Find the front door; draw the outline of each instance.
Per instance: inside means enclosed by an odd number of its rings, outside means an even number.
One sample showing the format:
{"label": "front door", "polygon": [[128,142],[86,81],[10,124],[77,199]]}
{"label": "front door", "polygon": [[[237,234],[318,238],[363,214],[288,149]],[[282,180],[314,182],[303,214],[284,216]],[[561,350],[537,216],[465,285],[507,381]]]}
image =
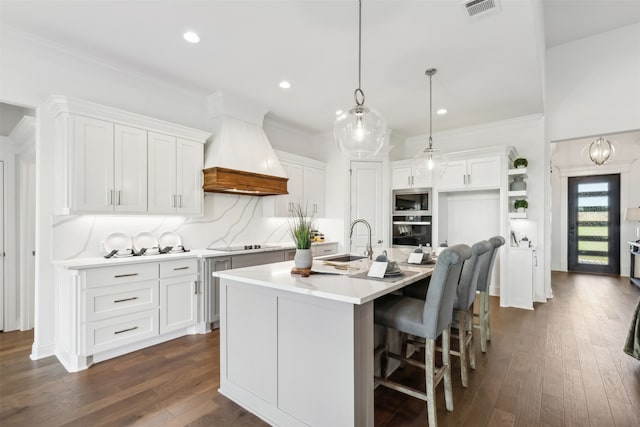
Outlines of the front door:
{"label": "front door", "polygon": [[611,174],[568,178],[568,271],[613,274],[620,274],[620,174]]}

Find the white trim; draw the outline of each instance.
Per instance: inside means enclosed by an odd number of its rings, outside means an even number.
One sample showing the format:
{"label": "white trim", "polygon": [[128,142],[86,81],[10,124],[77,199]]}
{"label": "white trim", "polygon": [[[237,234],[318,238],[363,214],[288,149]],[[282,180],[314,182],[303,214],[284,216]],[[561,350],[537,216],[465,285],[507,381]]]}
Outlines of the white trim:
{"label": "white trim", "polygon": [[32,351],[29,356],[31,360],[38,360],[55,355],[55,344],[50,344],[39,346],[35,340],[32,346]]}
{"label": "white trim", "polygon": [[273,150],[279,160],[286,161],[321,169],[323,170],[327,167],[325,163],[317,160],[278,150]]}
{"label": "white trim", "polygon": [[59,95],[52,95],[46,103],[55,118],[62,114],[75,114],[90,117],[134,127],[150,131],[173,136],[190,140],[204,144],[207,139],[211,136],[211,132],[207,132],[157,119],[139,114],[129,112],[119,109],[83,100]]}
{"label": "white trim", "polygon": [[6,153],[4,149],[0,154],[0,161],[4,161],[4,225],[4,250],[5,254],[4,261],[4,315],[3,328],[4,332],[18,329],[19,302],[18,299],[17,266],[18,263],[16,233],[16,216],[17,212],[16,193],[16,174],[15,169],[16,157],[14,153]]}

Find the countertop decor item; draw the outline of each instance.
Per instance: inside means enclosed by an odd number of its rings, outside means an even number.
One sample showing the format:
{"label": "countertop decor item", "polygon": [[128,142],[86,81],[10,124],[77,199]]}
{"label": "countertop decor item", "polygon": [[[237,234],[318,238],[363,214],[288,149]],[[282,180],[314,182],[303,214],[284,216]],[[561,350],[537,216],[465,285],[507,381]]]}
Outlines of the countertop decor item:
{"label": "countertop decor item", "polygon": [[313,216],[308,215],[307,211],[298,204],[294,204],[292,210],[288,225],[292,237],[296,246],[296,253],[294,259],[294,264],[297,269],[303,269],[310,268],[313,260],[311,250],[313,223]]}
{"label": "countertop decor item", "polygon": [[359,0],[358,29],[358,87],[354,93],[356,105],[345,112],[338,114],[334,123],[334,135],[339,148],[344,154],[350,157],[363,158],[374,156],[379,152],[383,145],[387,127],[385,119],[375,110],[364,105],[365,96],[361,86],[361,52],[362,28],[361,23],[362,1]]}
{"label": "countertop decor item", "polygon": [[523,158],[518,158],[514,160],[514,167],[517,168],[525,168],[528,166],[528,162],[527,159]]}
{"label": "countertop decor item", "polygon": [[433,148],[432,131],[432,78],[438,70],[434,68],[430,68],[425,71],[425,73],[429,78],[429,133],[428,144],[426,148],[418,153],[414,158],[414,165],[417,175],[426,175],[433,169],[434,165],[433,155],[436,150]]}

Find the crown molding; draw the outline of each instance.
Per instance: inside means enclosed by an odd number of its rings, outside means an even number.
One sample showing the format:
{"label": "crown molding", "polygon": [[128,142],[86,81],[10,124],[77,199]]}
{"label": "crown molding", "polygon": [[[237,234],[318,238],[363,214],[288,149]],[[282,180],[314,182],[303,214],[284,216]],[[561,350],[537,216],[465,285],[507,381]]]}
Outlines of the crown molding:
{"label": "crown molding", "polygon": [[198,142],[203,143],[211,136],[211,132],[207,132],[134,113],[75,98],[58,95],[52,95],[46,103],[48,109],[52,113],[54,118],[62,115],[75,114],[112,122],[174,136]]}

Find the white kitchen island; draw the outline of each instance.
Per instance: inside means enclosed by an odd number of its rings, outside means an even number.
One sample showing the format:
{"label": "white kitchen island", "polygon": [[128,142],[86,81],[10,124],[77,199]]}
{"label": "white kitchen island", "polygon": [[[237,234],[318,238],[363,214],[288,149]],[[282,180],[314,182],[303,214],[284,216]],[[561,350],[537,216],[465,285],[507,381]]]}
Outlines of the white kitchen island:
{"label": "white kitchen island", "polygon": [[[271,424],[283,426],[372,426],[374,422],[374,355],[374,299],[391,292],[430,275],[433,268],[400,266],[408,274],[394,282],[362,279],[344,275],[312,274],[309,278],[291,274],[292,261],[213,273],[220,278],[220,392],[224,395]],[[370,260],[357,261],[361,271],[367,271]],[[399,252],[391,258],[402,262],[402,256]]]}

